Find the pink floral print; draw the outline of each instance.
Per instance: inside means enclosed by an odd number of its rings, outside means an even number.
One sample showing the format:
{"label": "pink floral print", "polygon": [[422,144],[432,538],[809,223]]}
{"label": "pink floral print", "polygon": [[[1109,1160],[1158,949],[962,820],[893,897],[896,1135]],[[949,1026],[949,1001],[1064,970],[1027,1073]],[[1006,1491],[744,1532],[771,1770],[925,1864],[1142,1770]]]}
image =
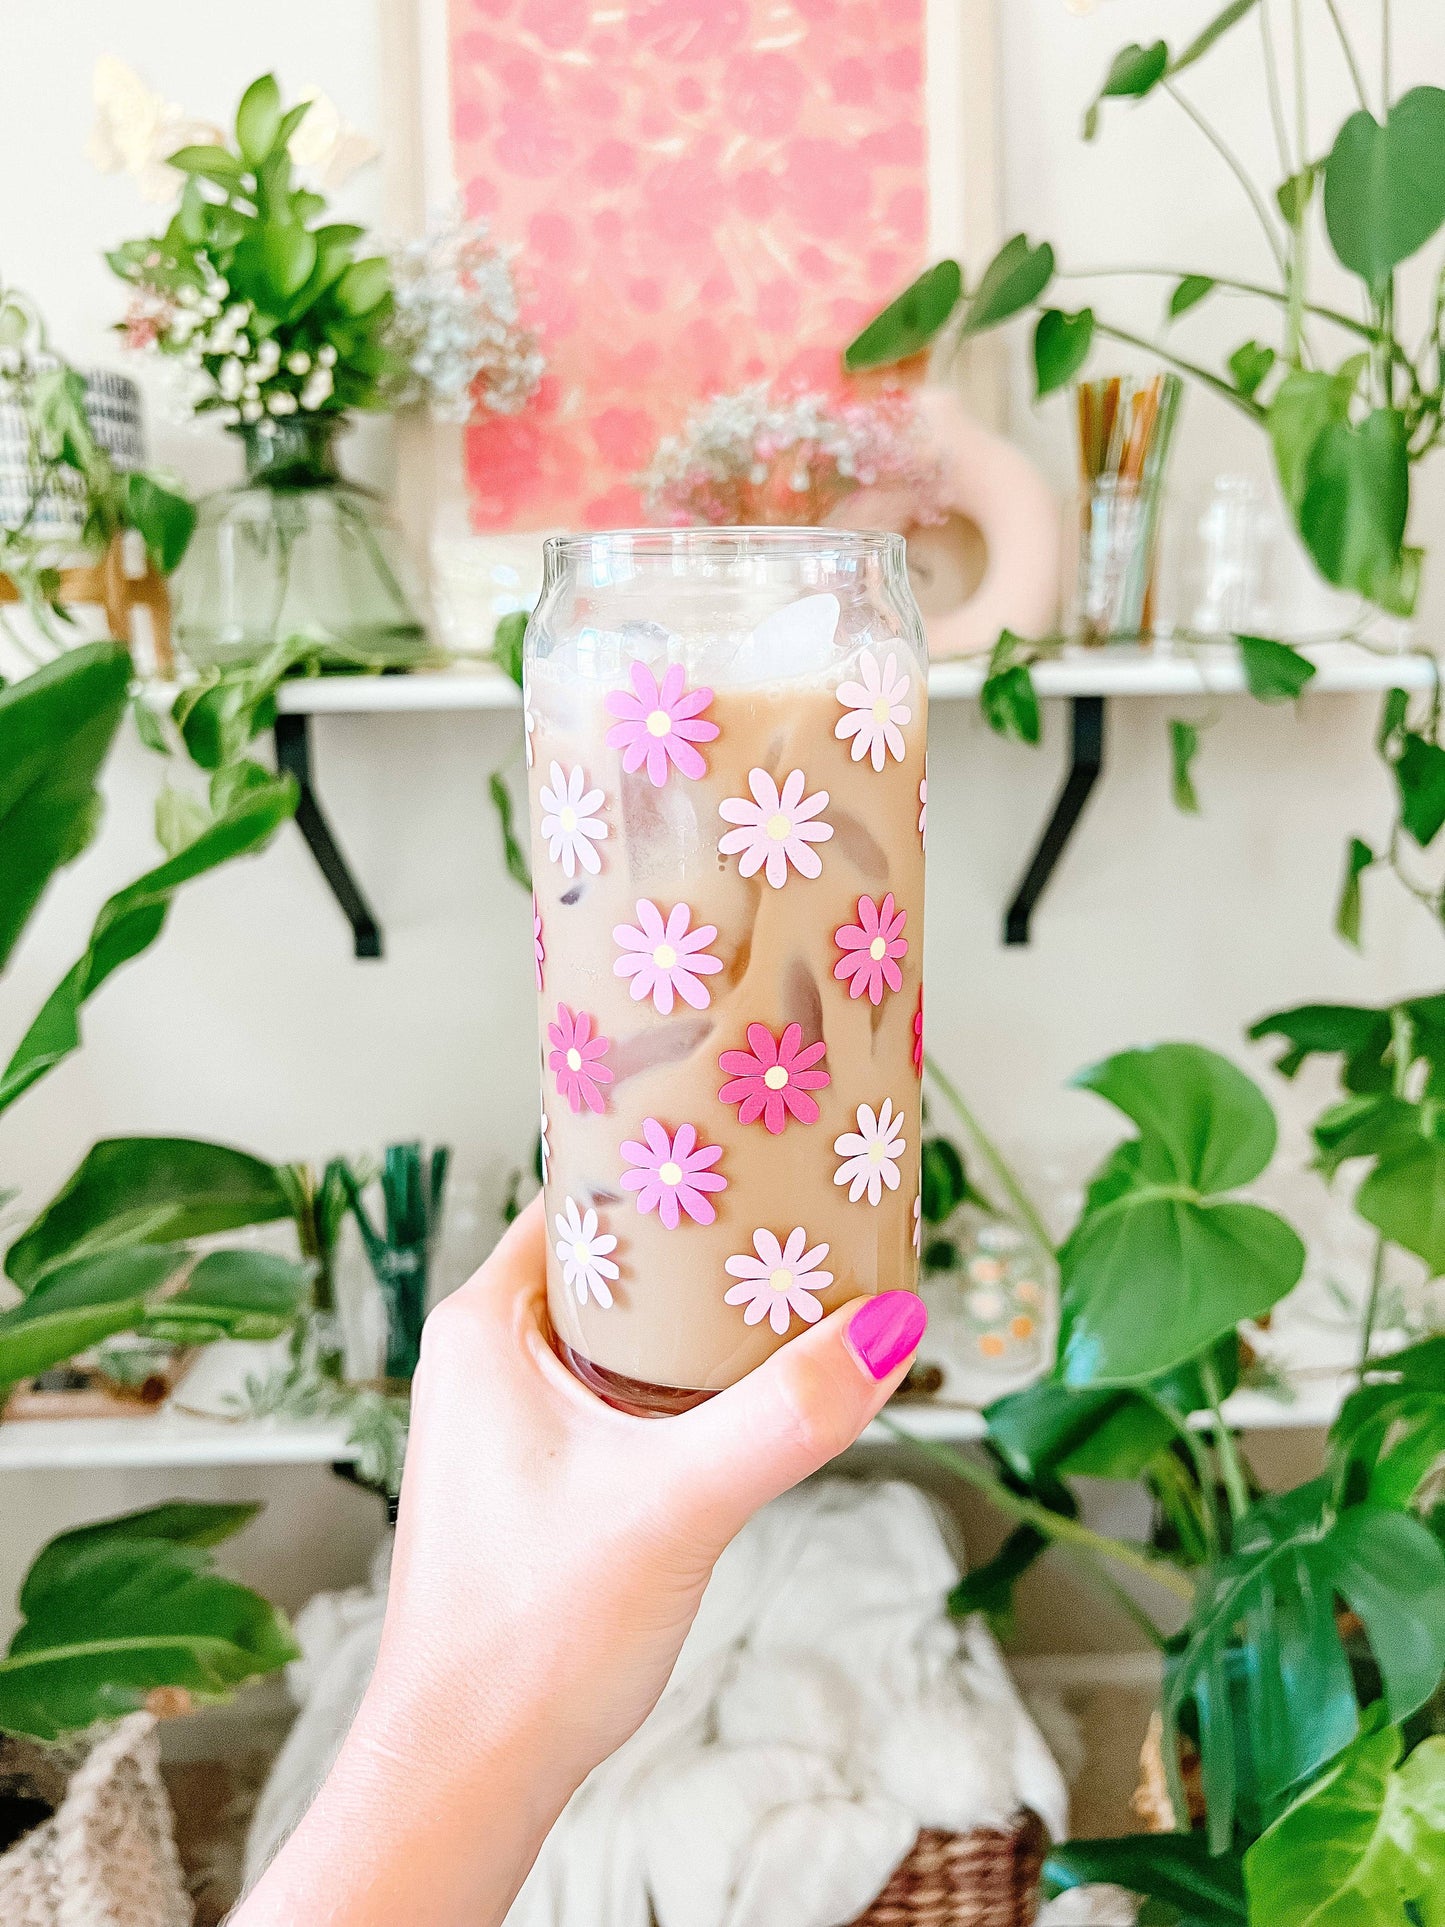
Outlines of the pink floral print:
{"label": "pink floral print", "polygon": [[637,1209],[644,1214],[656,1210],[662,1224],[670,1230],[678,1227],[682,1211],[699,1224],[712,1225],[717,1214],[706,1193],[725,1190],[727,1179],[713,1169],[724,1153],[719,1145],[699,1146],[696,1127],[685,1122],[671,1138],[663,1125],[650,1116],[641,1124],[645,1142],[625,1141],[620,1148],[629,1167],[620,1178],[623,1188],[637,1193]]}
{"label": "pink floral print", "polygon": [[924,1057],[923,1032],[923,988],[920,982],[913,1026],[914,1034],[912,1052],[913,1064],[916,1074],[921,1078],[923,1073]]}
{"label": "pink floral print", "polygon": [[718,933],[711,923],[689,930],[691,912],[686,904],[675,905],[665,920],[656,905],[647,898],[636,903],[637,926],[616,925],[612,937],[624,954],[614,962],[614,974],[631,980],[631,995],[635,1001],[651,996],[656,1010],[664,1016],[672,1012],[675,994],[696,1010],[707,1008],[711,994],[701,978],[722,971],[722,962],[706,950]]}
{"label": "pink floral print", "polygon": [[821,872],[821,859],[811,845],[832,838],[833,826],[819,819],[830,798],[825,789],[805,798],[806,781],[802,770],[791,771],[780,792],[771,776],[760,768],[751,770],[748,780],[753,800],[729,798],[718,806],[723,819],[739,826],[721,837],[718,847],[722,855],[740,854],[739,873],[746,879],[765,866],[767,883],[778,889],[786,882],[789,866],[806,878],[816,878]]}
{"label": "pink floral print", "polygon": [[602,1060],[611,1047],[611,1040],[594,1034],[594,1019],[585,1012],[574,1012],[564,1003],[558,1003],[556,1021],[547,1025],[547,1038],[552,1047],[548,1057],[548,1066],[554,1073],[557,1088],[575,1115],[585,1106],[600,1115],[607,1108],[603,1086],[612,1083],[614,1074]]}
{"label": "pink floral print", "polygon": [[726,1272],[741,1281],[726,1292],[725,1303],[745,1306],[744,1323],[755,1326],[766,1316],[775,1334],[786,1334],[794,1314],[807,1324],[815,1323],[823,1316],[818,1294],[832,1285],[834,1275],[819,1268],[830,1250],[826,1242],[808,1249],[806,1231],[799,1226],[791,1232],[784,1247],[771,1231],[761,1227],[753,1233],[754,1255],[732,1256],[725,1261]]}
{"label": "pink floral print", "polygon": [[686,689],[684,668],[675,664],[667,667],[660,685],[646,665],[634,660],[630,670],[633,692],[617,691],[606,696],[605,705],[609,713],[622,719],[608,731],[607,744],[623,750],[623,769],[630,774],[645,766],[651,784],[661,788],[674,765],[684,777],[695,780],[706,774],[707,764],[694,744],[717,739],[719,727],[702,716],[714,698],[711,688]]}
{"label": "pink floral print", "polygon": [[834,969],[835,978],[848,981],[851,999],[867,995],[874,1006],[880,1005],[885,987],[895,992],[903,987],[899,961],[908,951],[908,941],[901,935],[908,913],[896,909],[893,894],[888,892],[880,906],[866,895],[857,899],[857,924],[840,926],[834,933],[834,941],[843,953]]}
{"label": "pink floral print", "polygon": [[547,843],[550,860],[560,864],[567,878],[575,877],[578,864],[593,876],[601,871],[601,859],[595,843],[608,838],[608,824],[597,814],[606,799],[602,787],[588,788],[586,773],[579,764],[565,774],[555,760],[550,765],[550,786],[544,783],[538,791],[542,808],[540,831]]}
{"label": "pink floral print", "polygon": [[719,1091],[720,1102],[739,1105],[738,1120],[742,1125],[761,1120],[770,1134],[781,1135],[790,1116],[805,1125],[816,1122],[820,1113],[812,1092],[829,1086],[830,1074],[816,1067],[826,1051],[825,1041],[802,1046],[802,1026],[793,1022],[777,1037],[761,1022],[747,1026],[747,1050],[726,1050],[720,1055],[719,1066],[729,1077]]}
{"label": "pink floral print", "polygon": [[927,758],[925,754],[924,774],[919,783],[919,804],[918,829],[921,845],[926,852],[927,777]]}
{"label": "pink floral print", "polygon": [[536,987],[540,994],[544,988],[544,965],[546,956],[542,920],[535,891],[532,898],[534,929],[534,952]]}
{"label": "pink floral print", "polygon": [[842,1133],[835,1139],[834,1149],[840,1160],[834,1176],[835,1185],[847,1185],[850,1202],[857,1202],[866,1195],[868,1204],[878,1206],[884,1186],[895,1191],[901,1182],[898,1164],[907,1147],[903,1134],[904,1118],[901,1110],[895,1111],[891,1099],[885,1098],[877,1115],[867,1103],[856,1107],[856,1131]]}
{"label": "pink floral print", "polygon": [[590,1207],[581,1214],[573,1198],[565,1199],[565,1213],[553,1214],[557,1235],[554,1248],[563,1270],[564,1282],[575,1291],[579,1304],[586,1304],[590,1296],[601,1308],[611,1308],[613,1301],[611,1283],[619,1278],[619,1265],[608,1255],[616,1250],[618,1241],[615,1235],[600,1232],[598,1213]]}
{"label": "pink floral print", "polygon": [[883,771],[889,753],[902,763],[907,749],[899,726],[911,721],[911,710],[905,701],[911,684],[907,673],[899,670],[896,656],[890,652],[881,670],[877,660],[870,652],[859,657],[860,681],[845,681],[838,686],[837,697],[846,712],[836,725],[835,736],[842,741],[852,738],[851,756],[855,762],[870,756],[874,771]]}

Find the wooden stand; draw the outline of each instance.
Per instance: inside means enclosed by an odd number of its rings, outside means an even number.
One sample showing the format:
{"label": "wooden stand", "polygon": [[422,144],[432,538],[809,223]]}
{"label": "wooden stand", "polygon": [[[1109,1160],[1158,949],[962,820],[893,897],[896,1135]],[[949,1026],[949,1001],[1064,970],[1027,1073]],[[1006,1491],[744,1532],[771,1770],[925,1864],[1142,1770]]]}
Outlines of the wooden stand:
{"label": "wooden stand", "polygon": [[[167,583],[147,554],[143,571],[134,574],[127,569],[125,533],[116,534],[100,561],[63,568],[59,573],[59,601],[72,607],[99,606],[105,610],[109,634],[135,651],[138,639],[135,629],[135,612],[144,607],[149,613],[153,674],[166,680],[174,673],[174,657],[171,644],[170,605]],[[0,604],[22,601],[18,587],[9,576],[0,571]]]}

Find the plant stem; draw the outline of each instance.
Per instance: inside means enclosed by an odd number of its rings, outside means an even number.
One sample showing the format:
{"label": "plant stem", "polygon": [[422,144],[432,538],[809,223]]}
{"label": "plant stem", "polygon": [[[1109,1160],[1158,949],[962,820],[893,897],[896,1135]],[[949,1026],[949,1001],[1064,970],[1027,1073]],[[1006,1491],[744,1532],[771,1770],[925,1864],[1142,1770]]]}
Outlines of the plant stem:
{"label": "plant stem", "polygon": [[998,1509],[1022,1523],[1029,1524],[1046,1537],[1097,1558],[1108,1559],[1146,1577],[1185,1601],[1193,1601],[1194,1587],[1186,1575],[1168,1561],[1131,1542],[1114,1540],[1010,1490],[1003,1482],[963,1454],[936,1441],[918,1438],[884,1414],[877,1421],[897,1439],[938,1463],[985,1495]]}
{"label": "plant stem", "polygon": [[[1295,195],[1295,217],[1291,224],[1288,318],[1287,324],[1288,358],[1294,366],[1300,365],[1304,339],[1303,317],[1308,247],[1307,208],[1302,194]],[[1293,74],[1296,117],[1296,134],[1301,170],[1308,164],[1308,128],[1302,0],[1291,0]]]}
{"label": "plant stem", "polygon": [[[1074,279],[1157,277],[1177,280],[1194,271],[1170,267],[1136,266],[1057,270],[1056,279]],[[1314,303],[1305,302],[1304,313],[1329,322],[1363,339],[1374,342],[1379,330],[1357,317]],[[1264,285],[1213,273],[1209,278],[1220,288],[1265,299],[1277,305],[1286,303],[1288,294]],[[1395,347],[1401,359],[1407,359],[1403,345],[1396,343]]]}
{"label": "plant stem", "polygon": [[1214,1419],[1213,1442],[1230,1507],[1232,1517],[1236,1522],[1247,1512],[1249,1505],[1248,1492],[1238,1451],[1233,1435],[1223,1416],[1221,1387],[1213,1358],[1207,1355],[1200,1360],[1200,1375]]}
{"label": "plant stem", "polygon": [[[1295,170],[1290,151],[1283,109],[1277,62],[1267,0],[1261,0],[1258,10],[1264,61],[1264,67],[1270,112],[1283,175],[1288,178]],[[1302,148],[1300,165],[1304,164],[1304,152]]]}
{"label": "plant stem", "polygon": [[1166,1651],[1166,1639],[1155,1621],[1124,1587],[1109,1574],[1094,1558],[1085,1556],[1075,1548],[1060,1548],[1061,1552],[1072,1561],[1083,1577],[1120,1609],[1159,1651]]}
{"label": "plant stem", "polygon": [[1207,120],[1176,86],[1165,80],[1162,87],[1215,149],[1235,177],[1255,213],[1282,276],[1286,273],[1286,264],[1273,221],[1262,197],[1237,156]]}
{"label": "plant stem", "polygon": [[1243,396],[1225,380],[1209,371],[1174,354],[1156,342],[1109,323],[1095,320],[1095,332],[1111,339],[1145,350],[1176,370],[1215,392],[1256,424],[1264,419],[1264,410]]}
{"label": "plant stem", "polygon": [[1326,0],[1326,6],[1332,21],[1361,106],[1368,111],[1369,106],[1362,74],[1337,5],[1337,0]]}
{"label": "plant stem", "polygon": [[1052,1258],[1055,1247],[1041,1214],[1016,1176],[1008,1162],[974,1116],[959,1091],[931,1054],[926,1059],[928,1073],[965,1127],[1011,1204],[1020,1223],[1036,1245],[1041,1256]]}
{"label": "plant stem", "polygon": [[1372,1262],[1370,1284],[1362,1328],[1356,1381],[1362,1382],[1370,1364],[1373,1340],[1383,1282],[1386,1240],[1382,1232],[1376,1238]]}
{"label": "plant stem", "polygon": [[1392,86],[1391,72],[1392,62],[1392,19],[1391,0],[1381,0],[1381,121],[1386,120],[1390,113]]}

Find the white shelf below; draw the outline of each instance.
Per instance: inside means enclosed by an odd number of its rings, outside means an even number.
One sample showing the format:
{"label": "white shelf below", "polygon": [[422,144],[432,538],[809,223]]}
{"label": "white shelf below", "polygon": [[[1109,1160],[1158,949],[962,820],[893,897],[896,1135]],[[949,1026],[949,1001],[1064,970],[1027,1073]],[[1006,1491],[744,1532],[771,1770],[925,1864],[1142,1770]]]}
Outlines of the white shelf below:
{"label": "white shelf below", "polygon": [[[1040,697],[1236,695],[1246,693],[1237,650],[1230,644],[1210,644],[1186,651],[1121,645],[1100,649],[1072,648],[1035,666],[1032,675]],[[278,708],[291,714],[358,714],[504,710],[518,707],[521,698],[514,684],[495,666],[481,663],[473,667],[380,676],[337,676],[300,679],[284,683],[278,693]],[[1424,690],[1432,684],[1432,663],[1420,655],[1377,654],[1349,642],[1316,645],[1305,651],[1318,667],[1306,694],[1378,692],[1393,686]],[[975,699],[983,683],[986,663],[979,658],[935,663],[930,671],[930,695],[934,700]]]}

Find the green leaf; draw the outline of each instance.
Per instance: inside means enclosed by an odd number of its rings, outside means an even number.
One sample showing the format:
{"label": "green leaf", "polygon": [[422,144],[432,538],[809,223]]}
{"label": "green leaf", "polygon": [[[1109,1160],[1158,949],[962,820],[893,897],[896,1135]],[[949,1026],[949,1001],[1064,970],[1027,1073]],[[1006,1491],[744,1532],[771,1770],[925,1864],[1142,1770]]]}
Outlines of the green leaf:
{"label": "green leaf", "polygon": [[288,222],[268,222],[259,231],[259,246],[267,280],[283,303],[288,301],[304,287],[316,265],[317,244],[314,236],[300,225]]}
{"label": "green leaf", "polygon": [[391,277],[389,263],[382,257],[372,257],[352,263],[340,278],[334,290],[334,299],[343,312],[354,317],[366,315],[376,308],[391,292]]}
{"label": "green leaf", "polygon": [[953,314],[962,293],[962,275],[956,260],[944,259],[923,272],[916,280],[866,325],[844,351],[844,367],[851,371],[896,363],[919,353],[929,346]]}
{"label": "green leaf", "polygon": [[1401,819],[1406,830],[1421,847],[1428,847],[1445,823],[1445,748],[1414,732],[1404,731],[1400,751],[1393,764],[1400,802]]}
{"label": "green leaf", "polygon": [[1343,1079],[1346,1089],[1357,1093],[1387,1091],[1393,1082],[1389,1059],[1392,1041],[1391,1012],[1367,1007],[1317,1004],[1301,1006],[1270,1014],[1254,1022],[1247,1034],[1252,1041],[1275,1035],[1285,1040],[1288,1048],[1275,1065],[1280,1074],[1291,1079],[1311,1056],[1341,1054],[1346,1060]]}
{"label": "green leaf", "polygon": [[1171,719],[1169,723],[1171,753],[1172,793],[1174,804],[1181,812],[1195,814],[1200,813],[1200,805],[1192,780],[1192,764],[1199,747],[1199,729],[1193,724],[1183,719]]}
{"label": "green leaf", "polygon": [[1168,70],[1171,76],[1185,71],[1203,57],[1222,36],[1254,10],[1260,0],[1231,0],[1171,62]]}
{"label": "green leaf", "polygon": [[175,788],[167,781],[157,795],[154,808],[154,829],[157,842],[169,857],[175,857],[203,834],[212,820],[210,811],[200,799],[186,792]]}
{"label": "green leaf", "polygon": [[1048,394],[1067,385],[1084,365],[1091,350],[1095,324],[1094,312],[1088,307],[1073,314],[1050,308],[1041,313],[1035,332],[1034,353],[1036,380],[1036,399],[1042,399]]}
{"label": "green leaf", "polygon": [[495,626],[492,653],[494,659],[519,689],[523,686],[523,646],[529,617],[526,611],[515,611],[501,617]]}
{"label": "green leaf", "polygon": [[276,781],[275,772],[252,759],[244,757],[237,761],[225,764],[213,772],[208,789],[211,812],[217,816],[229,814],[248,796],[270,789]]}
{"label": "green leaf", "polygon": [[1369,1502],[1344,1508],[1324,1545],[1330,1584],[1362,1622],[1381,1676],[1388,1717],[1401,1722],[1431,1698],[1445,1671],[1445,1552],[1427,1526],[1407,1512]]}
{"label": "green leaf", "polygon": [[1367,1381],[1346,1400],[1328,1436],[1336,1489],[1343,1500],[1369,1499],[1378,1504],[1403,1510],[1412,1506],[1420,1487],[1445,1450],[1445,1335],[1437,1335],[1371,1364]]}
{"label": "green leaf", "polygon": [[527,858],[515,834],[512,799],[500,772],[494,771],[489,778],[489,793],[498,818],[503,848],[504,863],[509,876],[524,889],[530,892],[532,888],[532,878]]}
{"label": "green leaf", "polygon": [[1317,442],[1330,425],[1346,422],[1364,359],[1355,358],[1334,374],[1290,369],[1268,407],[1266,423],[1271,439],[1277,469],[1286,499],[1298,515],[1308,487],[1308,465]]}
{"label": "green leaf", "polygon": [[1355,1194],[1355,1211],[1388,1239],[1423,1259],[1434,1277],[1445,1271],[1445,1144],[1435,1138],[1415,1135],[1382,1154]]}
{"label": "green leaf", "polygon": [[1340,937],[1357,948],[1360,944],[1362,911],[1361,875],[1377,861],[1371,848],[1357,837],[1352,837],[1347,849],[1345,867],[1333,926]]}
{"label": "green leaf", "polygon": [[1324,429],[1307,457],[1305,491],[1297,513],[1301,534],[1320,572],[1335,586],[1355,590],[1385,607],[1396,608],[1402,568],[1402,544],[1409,512],[1410,484],[1408,438],[1404,418],[1397,409],[1376,409],[1358,424],[1336,421]]}
{"label": "green leaf", "polygon": [[242,186],[246,172],[243,162],[226,148],[212,144],[186,146],[167,157],[167,164],[183,173],[208,179],[230,192]]}
{"label": "green leaf", "polygon": [[245,91],[238,106],[235,127],[237,144],[250,167],[255,171],[267,159],[281,134],[282,114],[280,91],[274,75],[266,74],[253,81]]}
{"label": "green leaf", "polygon": [[1014,1529],[994,1556],[983,1564],[968,1570],[947,1596],[947,1609],[951,1617],[962,1620],[979,1611],[986,1616],[996,1634],[1003,1635],[1011,1629],[1013,1613],[1013,1594],[1016,1583],[1048,1548],[1049,1540],[1033,1527],[1025,1525]]}
{"label": "green leaf", "polygon": [[294,813],[297,789],[288,776],[264,791],[255,791],[182,851],[108,899],[97,917],[86,951],[57,986],[26,1033],[0,1078],[0,1112],[40,1077],[80,1045],[80,1009],[114,970],[140,953],[159,937],[174,893],[183,884],[234,858],[263,848],[278,827]]}
{"label": "green leaf", "polygon": [[1317,1167],[1331,1178],[1343,1163],[1355,1158],[1372,1157],[1418,1138],[1418,1108],[1390,1094],[1353,1095],[1326,1110],[1316,1121],[1311,1132],[1318,1148]]}
{"label": "green leaf", "polygon": [[1083,1884],[1110,1883],[1178,1907],[1189,1921],[1244,1925],[1247,1919],[1241,1863],[1238,1853],[1211,1854],[1201,1833],[1150,1834],[1065,1842],[1050,1849],[1041,1872],[1045,1890],[1050,1896]]}
{"label": "green leaf", "polygon": [[1094,1177],[1079,1221],[1060,1253],[1062,1327],[1059,1373],[1072,1386],[1140,1383],[1176,1368],[1229,1332],[1241,1319],[1260,1316],[1292,1288],[1303,1269],[1304,1249],[1294,1231],[1270,1210],[1229,1199],[1228,1193],[1258,1177],[1274,1151],[1276,1132],[1273,1111],[1252,1081],[1221,1057],[1194,1045],[1168,1044],[1116,1055],[1072,1080],[1110,1101],[1140,1127],[1140,1135],[1119,1146]]}
{"label": "green leaf", "polygon": [[1049,1379],[1007,1396],[984,1408],[989,1439],[1012,1470],[1031,1485],[1046,1477],[1090,1476],[1123,1479],[1135,1479],[1175,1434],[1175,1423],[1150,1399],[1128,1389],[1078,1390]]}
{"label": "green leaf", "polygon": [[1248,398],[1253,398],[1274,367],[1276,357],[1273,349],[1257,342],[1251,341],[1243,344],[1230,355],[1227,364],[1239,392]]}
{"label": "green leaf", "polygon": [[1162,39],[1146,47],[1132,42],[1115,55],[1104,81],[1085,115],[1083,126],[1083,139],[1091,141],[1097,136],[1100,105],[1105,98],[1142,98],[1153,90],[1169,69],[1169,51],[1166,43]]}
{"label": "green leaf", "polygon": [[245,1528],[263,1509],[259,1503],[168,1501],[135,1512],[67,1531],[52,1539],[37,1556],[23,1582],[18,1603],[23,1614],[33,1611],[45,1593],[69,1582],[77,1560],[100,1546],[137,1541],[162,1541],[201,1549],[224,1542]]}
{"label": "green leaf", "polygon": [[936,1136],[923,1139],[920,1174],[921,1216],[930,1225],[943,1224],[964,1204],[971,1204],[996,1216],[993,1205],[971,1184],[959,1149],[949,1139]]}
{"label": "green leaf", "polygon": [[93,1146],[67,1182],[6,1253],[5,1273],[27,1293],[60,1265],[127,1245],[178,1242],[291,1216],[291,1200],[280,1170],[248,1153],[208,1141],[159,1137],[103,1139]]}
{"label": "green leaf", "polygon": [[1005,629],[993,649],[979,698],[981,712],[989,727],[998,735],[1036,746],[1041,738],[1041,718],[1037,696],[1028,663],[1020,657],[1027,644]]}
{"label": "green leaf", "polygon": [[1293,645],[1270,638],[1240,634],[1236,638],[1247,688],[1256,700],[1268,703],[1295,700],[1316,673],[1316,666]]}
{"label": "green leaf", "polygon": [[157,754],[170,755],[170,746],[163,723],[139,690],[132,699],[131,708],[138,737],[145,748]]}
{"label": "green leaf", "polygon": [[1323,168],[1323,163],[1310,163],[1280,184],[1275,193],[1276,202],[1285,221],[1292,227],[1301,226],[1313,197],[1317,179]]}
{"label": "green leaf", "polygon": [[117,1250],[60,1267],[51,1272],[23,1302],[0,1314],[0,1385],[6,1385],[43,1372],[115,1334],[133,1329],[143,1320],[149,1299],[183,1266],[184,1251],[154,1246]]}
{"label": "green leaf", "polygon": [[1172,291],[1168,304],[1167,313],[1169,319],[1177,319],[1207,297],[1218,284],[1213,277],[1197,274],[1189,274],[1180,279]]}
{"label": "green leaf", "polygon": [[[313,100],[303,100],[285,112],[280,121],[277,131],[275,145],[288,148],[292,137],[314,105]],[[326,205],[324,197],[317,195],[298,196],[296,201],[316,202],[314,212],[320,212]],[[298,208],[298,218],[306,217]]]}
{"label": "green leaf", "polygon": [[0,1727],[48,1739],[136,1709],[157,1686],[181,1688],[202,1702],[225,1699],[248,1678],[275,1671],[299,1655],[285,1618],[257,1594],[213,1573],[206,1550],[165,1538],[118,1537],[77,1549],[32,1597],[31,1607],[0,1666]]}
{"label": "green leaf", "polygon": [[0,867],[0,968],[4,967],[54,871],[74,860],[89,843],[100,818],[101,804],[96,782],[125,709],[131,669],[129,655],[118,643],[96,642],[69,651],[0,691]]}
{"label": "green leaf", "polygon": [[211,1252],[196,1262],[181,1291],[166,1298],[147,1320],[151,1329],[161,1319],[172,1342],[199,1343],[217,1337],[257,1341],[277,1337],[293,1323],[308,1293],[312,1268],[282,1255],[260,1250],[243,1249]]}
{"label": "green leaf", "polygon": [[975,291],[967,300],[960,329],[961,338],[995,327],[1033,304],[1052,280],[1055,263],[1053,248],[1046,242],[1032,247],[1023,233],[1007,240],[985,270]]}
{"label": "green leaf", "polygon": [[1340,1755],[1244,1854],[1244,1874],[1251,1919],[1275,1927],[1372,1927],[1405,1922],[1407,1904],[1422,1927],[1440,1927],[1445,1880],[1445,1737],[1426,1738],[1400,1767],[1401,1735],[1395,1727],[1366,1732]]}
{"label": "green leaf", "polygon": [[1431,85],[1413,88],[1392,105],[1383,128],[1370,112],[1360,109],[1345,122],[1325,163],[1324,210],[1329,237],[1340,262],[1378,293],[1397,266],[1423,248],[1445,222],[1445,91]]}
{"label": "green leaf", "polygon": [[143,471],[134,471],[125,477],[125,510],[128,523],[139,532],[156,567],[168,575],[178,566],[188,545],[196,523],[196,509],[186,498],[165,487]]}

